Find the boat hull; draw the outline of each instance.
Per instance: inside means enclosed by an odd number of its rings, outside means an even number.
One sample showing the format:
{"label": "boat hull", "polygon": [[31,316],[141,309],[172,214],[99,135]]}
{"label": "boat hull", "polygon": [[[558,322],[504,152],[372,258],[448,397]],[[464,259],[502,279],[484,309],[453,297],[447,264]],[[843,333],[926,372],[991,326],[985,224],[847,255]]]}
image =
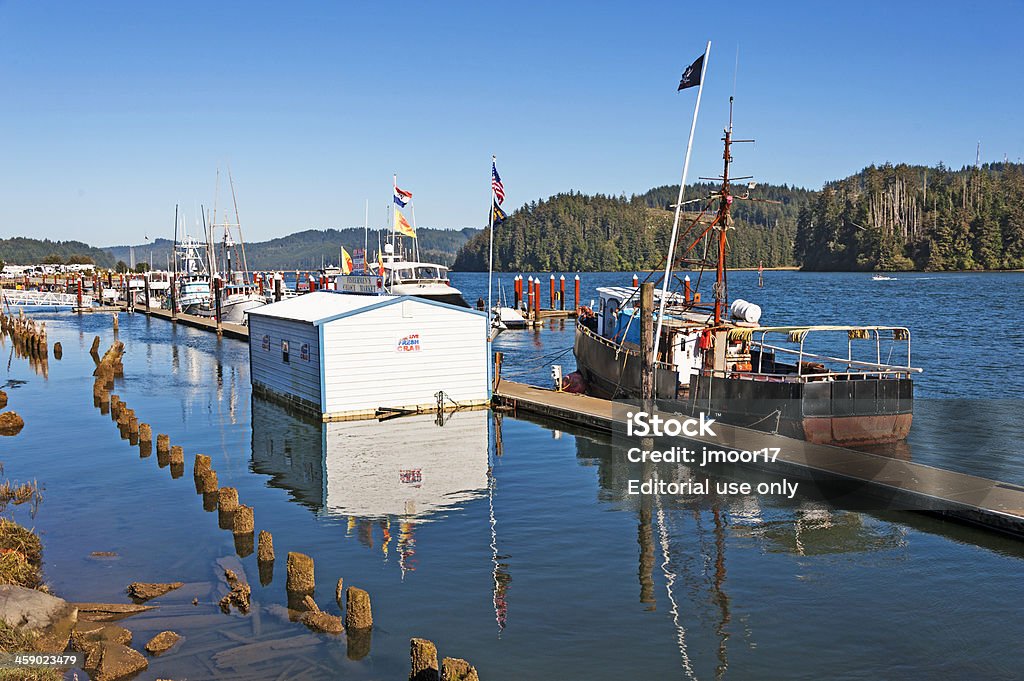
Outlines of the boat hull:
{"label": "boat hull", "polygon": [[[607,399],[631,399],[640,396],[640,357],[637,351],[614,345],[577,325],[574,346],[577,368],[587,384],[586,394]],[[656,372],[656,398],[674,400],[678,395],[678,372],[659,367]]]}
{"label": "boat hull", "polygon": [[[750,373],[726,377],[694,376],[683,394],[677,390],[677,372],[659,368],[656,383],[658,400],[679,400],[680,410],[692,414],[703,411],[725,423],[775,433],[816,443],[843,446],[864,446],[900,442],[908,436],[913,418],[913,382],[907,378],[818,381],[780,381],[756,380]],[[607,399],[635,399],[640,397],[640,361],[638,352],[615,344],[577,326],[574,347],[578,370],[586,381],[586,394]]]}
{"label": "boat hull", "polygon": [[771,382],[742,377],[713,377],[702,375],[693,378],[690,385],[688,404],[690,412],[706,411],[727,423],[781,434],[815,443],[843,446],[859,446],[894,443],[906,439],[912,425],[913,382],[906,378],[846,380],[807,382]]}

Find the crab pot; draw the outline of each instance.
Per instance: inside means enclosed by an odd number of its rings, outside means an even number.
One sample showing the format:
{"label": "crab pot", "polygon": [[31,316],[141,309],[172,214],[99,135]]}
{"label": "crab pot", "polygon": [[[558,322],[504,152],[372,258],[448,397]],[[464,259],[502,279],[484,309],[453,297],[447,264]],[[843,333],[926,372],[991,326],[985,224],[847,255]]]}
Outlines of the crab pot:
{"label": "crab pot", "polygon": [[305,595],[314,593],[315,585],[314,562],[310,556],[296,552],[288,552],[286,566],[286,591]]}
{"label": "crab pot", "polygon": [[409,681],[439,681],[439,667],[436,647],[434,643],[428,640],[419,638],[412,638],[410,642],[410,657],[411,667]]}
{"label": "crab pot", "polygon": [[346,592],[346,618],[345,623],[346,629],[354,630],[367,629],[371,628],[373,624],[370,599],[369,595],[366,591],[353,586],[349,586]]}

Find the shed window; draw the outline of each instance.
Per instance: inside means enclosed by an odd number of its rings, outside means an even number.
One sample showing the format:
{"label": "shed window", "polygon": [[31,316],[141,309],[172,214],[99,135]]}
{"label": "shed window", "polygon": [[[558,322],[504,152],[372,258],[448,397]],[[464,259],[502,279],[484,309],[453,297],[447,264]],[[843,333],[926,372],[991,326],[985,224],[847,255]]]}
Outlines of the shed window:
{"label": "shed window", "polygon": [[282,350],[282,359],[283,363],[290,363],[289,352],[289,342],[286,340],[282,340],[281,348]]}

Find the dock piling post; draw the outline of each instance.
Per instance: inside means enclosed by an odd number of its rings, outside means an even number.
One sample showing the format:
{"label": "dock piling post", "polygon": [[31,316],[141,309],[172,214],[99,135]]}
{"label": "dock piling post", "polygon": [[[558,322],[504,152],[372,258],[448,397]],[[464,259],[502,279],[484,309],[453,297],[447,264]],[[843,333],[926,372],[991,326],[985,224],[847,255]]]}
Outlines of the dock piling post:
{"label": "dock piling post", "polygon": [[549,278],[549,306],[551,310],[554,310],[556,306],[555,303],[555,278],[552,273]]}
{"label": "dock piling post", "polygon": [[640,327],[641,341],[641,398],[646,402],[654,399],[655,393],[655,349],[653,315],[654,301],[654,282],[644,282],[640,288],[640,295],[641,323]]}
{"label": "dock piling post", "polygon": [[580,278],[577,273],[574,280],[574,309],[579,309],[580,305]]}
{"label": "dock piling post", "polygon": [[560,275],[559,282],[559,294],[560,310],[565,311],[565,279],[564,275]]}
{"label": "dock piling post", "polygon": [[346,629],[355,630],[363,630],[372,628],[373,622],[370,597],[366,591],[349,585],[346,592],[346,619],[345,623]]}
{"label": "dock piling post", "polygon": [[411,669],[409,677],[410,681],[440,681],[436,644],[428,640],[419,638],[412,638],[410,642],[410,655]]}
{"label": "dock piling post", "polygon": [[221,320],[222,302],[222,282],[220,276],[215,276],[214,281],[215,317],[216,325],[216,331],[218,336],[222,336],[222,324]]}
{"label": "dock piling post", "polygon": [[494,372],[492,389],[492,393],[497,391],[500,381],[503,356],[503,352],[497,351],[494,356]]}

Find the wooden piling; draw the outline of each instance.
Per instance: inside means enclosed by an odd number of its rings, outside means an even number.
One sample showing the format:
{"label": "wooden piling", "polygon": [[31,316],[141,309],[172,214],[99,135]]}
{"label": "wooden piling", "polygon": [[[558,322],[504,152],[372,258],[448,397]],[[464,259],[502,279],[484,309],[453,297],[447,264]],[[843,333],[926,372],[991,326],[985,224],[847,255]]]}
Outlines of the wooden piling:
{"label": "wooden piling", "polygon": [[169,435],[165,434],[157,434],[157,450],[158,454],[168,454],[170,450],[170,444]]}
{"label": "wooden piling", "polygon": [[373,625],[373,621],[369,594],[364,590],[357,588],[353,586],[349,586],[346,592],[346,618],[345,625],[347,629],[358,630],[371,628]]}
{"label": "wooden piling", "polygon": [[641,398],[645,401],[653,400],[655,395],[655,346],[653,316],[654,300],[654,282],[645,282],[640,288],[640,294],[641,322],[640,327],[641,345]]}
{"label": "wooden piling", "polygon": [[62,360],[62,344],[59,342],[55,342],[53,346],[53,355],[56,360]]}
{"label": "wooden piling", "polygon": [[235,513],[239,506],[238,495],[237,489],[230,487],[221,487],[218,491],[218,521],[220,529],[233,529],[235,525]]}
{"label": "wooden piling", "polygon": [[139,435],[139,439],[140,443],[152,443],[152,434],[151,425],[144,423],[140,423],[138,429]]}
{"label": "wooden piling", "polygon": [[344,581],[342,577],[337,580],[335,595],[336,595],[336,601],[340,612],[344,611],[343,603],[344,597],[344,589],[343,591]]}
{"label": "wooden piling", "polygon": [[500,382],[503,357],[503,353],[499,351],[495,352],[494,361],[494,374],[492,380],[492,392],[496,391]]}
{"label": "wooden piling", "polygon": [[169,464],[179,464],[183,466],[184,462],[183,446],[176,445],[171,447],[169,455]]}
{"label": "wooden piling", "polygon": [[201,479],[204,472],[211,469],[211,459],[209,456],[202,454],[196,454],[194,461],[194,476],[197,480]]}
{"label": "wooden piling", "polygon": [[233,534],[237,535],[244,534],[252,535],[254,531],[254,512],[252,507],[244,505],[238,505],[234,512]]}
{"label": "wooden piling", "polygon": [[200,480],[201,484],[201,491],[204,495],[217,493],[218,487],[218,481],[216,471],[210,469],[203,472]]}
{"label": "wooden piling", "polygon": [[418,638],[412,638],[410,642],[410,657],[411,667],[409,681],[439,681],[440,677],[436,646],[429,640]]}
{"label": "wooden piling", "polygon": [[479,681],[479,677],[475,668],[463,659],[446,657],[442,660],[441,667],[441,681]]}
{"label": "wooden piling", "polygon": [[272,562],[276,559],[273,545],[273,539],[271,533],[262,529],[258,536],[258,542],[257,557],[259,562]]}
{"label": "wooden piling", "polygon": [[565,279],[564,275],[560,275],[559,282],[559,304],[560,310],[565,310]]}
{"label": "wooden piling", "polygon": [[580,306],[580,280],[579,275],[575,275],[574,280],[574,309],[578,310]]}
{"label": "wooden piling", "polygon": [[288,552],[286,563],[286,591],[300,593],[312,593],[315,589],[314,561],[310,556],[296,552]]}
{"label": "wooden piling", "polygon": [[229,512],[233,512],[237,510],[239,506],[239,496],[236,488],[224,486],[218,490],[218,506],[221,511]]}

